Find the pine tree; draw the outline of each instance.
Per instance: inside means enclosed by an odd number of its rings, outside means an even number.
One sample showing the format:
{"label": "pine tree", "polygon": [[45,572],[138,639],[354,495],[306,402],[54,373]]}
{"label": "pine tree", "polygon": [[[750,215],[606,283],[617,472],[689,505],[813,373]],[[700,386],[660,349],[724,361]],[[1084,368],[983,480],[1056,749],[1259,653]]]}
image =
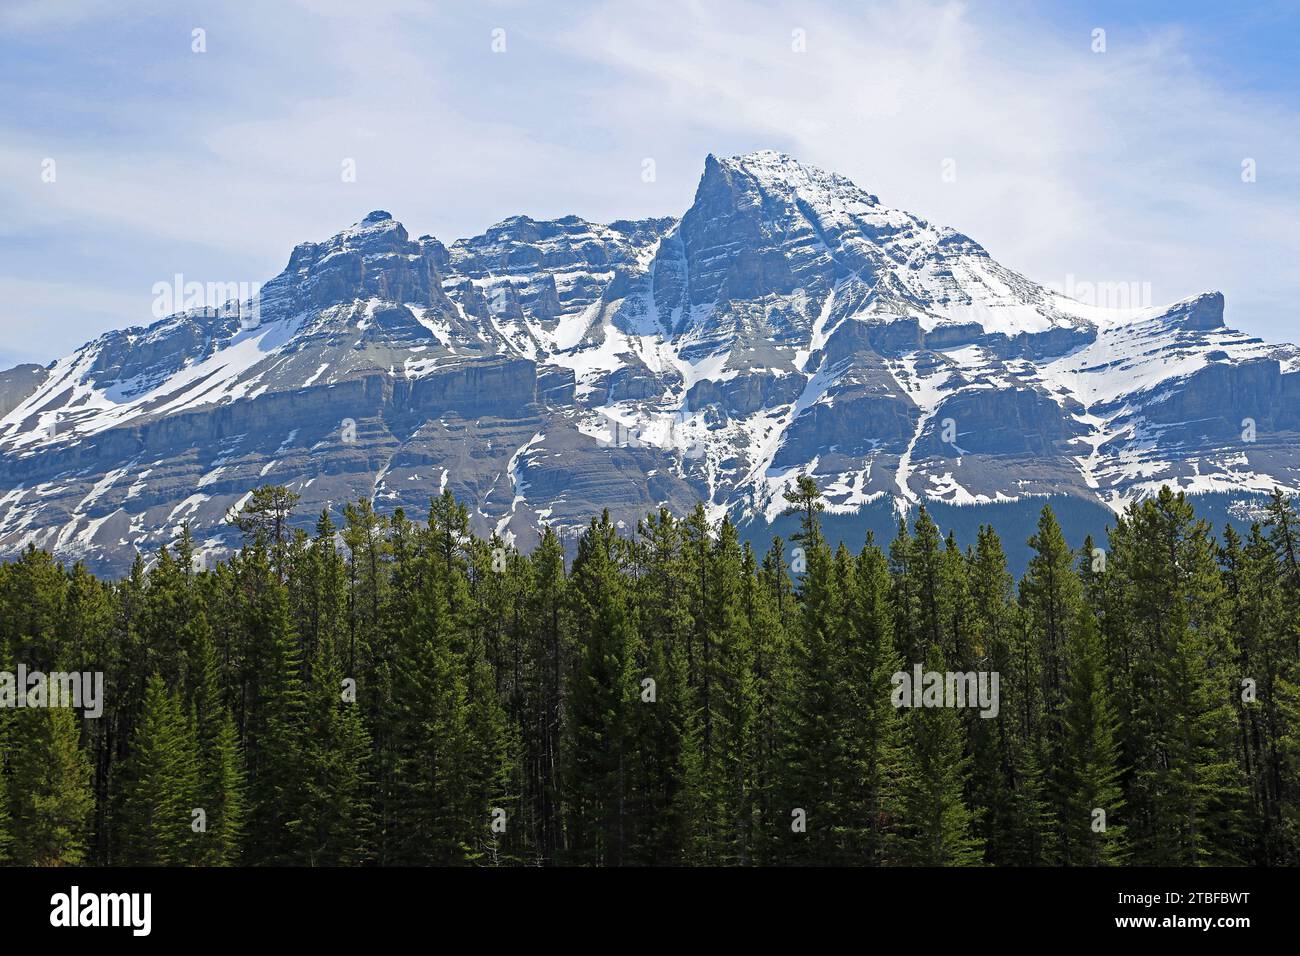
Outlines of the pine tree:
{"label": "pine tree", "polygon": [[239,530],[247,546],[257,545],[266,549],[278,580],[283,583],[287,573],[286,559],[291,538],[290,523],[294,509],[302,496],[281,485],[263,485],[253,489],[238,511],[227,516],[227,522]]}
{"label": "pine tree", "polygon": [[1300,791],[1300,683],[1285,678],[1279,681],[1277,693],[1281,730],[1277,747],[1279,758],[1278,803],[1275,836],[1264,849],[1273,851],[1272,859],[1281,865],[1293,866],[1300,862],[1300,799],[1296,799]]}
{"label": "pine tree", "polygon": [[914,520],[910,563],[908,574],[913,578],[917,603],[917,613],[914,630],[911,635],[910,652],[905,654],[905,659],[915,662],[924,661],[934,645],[945,649],[944,605],[947,594],[943,585],[943,539],[939,529],[922,503]]}
{"label": "pine tree", "polygon": [[249,807],[245,861],[250,863],[297,862],[302,856],[301,817],[305,802],[304,741],[304,701],[300,649],[289,613],[287,591],[270,568],[266,552],[257,546],[243,556],[239,572],[244,593],[243,622],[245,642],[243,660],[245,754],[247,762]]}
{"label": "pine tree", "polygon": [[1237,723],[1235,749],[1250,791],[1249,829],[1253,829],[1257,863],[1269,863],[1292,858],[1298,853],[1294,830],[1285,819],[1285,806],[1295,800],[1288,782],[1290,768],[1283,743],[1290,721],[1286,703],[1288,685],[1293,682],[1297,666],[1292,654],[1291,608],[1284,574],[1285,550],[1277,550],[1258,524],[1254,524],[1245,543],[1229,526],[1219,553],[1236,651],[1233,676],[1240,691],[1231,696]]}
{"label": "pine tree", "polygon": [[192,651],[190,704],[197,744],[197,805],[205,810],[206,828],[197,838],[197,861],[203,865],[224,866],[237,864],[240,853],[240,838],[244,822],[246,782],[242,751],[233,717],[223,699],[221,666],[211,642],[204,632],[197,639]]}
{"label": "pine tree", "polygon": [[976,648],[964,668],[999,674],[999,714],[998,719],[968,718],[968,748],[972,762],[968,795],[978,834],[984,842],[987,862],[994,865],[1029,865],[1040,861],[1044,809],[1041,792],[1041,775],[1030,746],[1039,697],[1037,649],[1028,644],[1014,597],[1014,581],[1008,570],[1002,544],[991,526],[981,526],[970,566],[970,590],[975,614]]}
{"label": "pine tree", "polygon": [[692,815],[695,833],[694,859],[702,864],[723,865],[746,862],[751,855],[751,840],[756,707],[753,649],[742,602],[742,553],[734,524],[724,518],[708,559],[707,584],[704,600],[706,619],[702,685],[710,691],[700,699],[701,728]]}
{"label": "pine tree", "polygon": [[293,572],[289,581],[292,614],[298,626],[306,668],[303,676],[309,680],[319,654],[328,653],[340,662],[340,667],[353,660],[346,656],[348,632],[348,587],[346,563],[336,547],[337,530],[327,508],[318,517],[311,541],[302,543],[301,552],[293,560]]}
{"label": "pine tree", "polygon": [[839,733],[846,704],[844,680],[848,627],[841,592],[842,579],[852,563],[838,565],[821,532],[818,516],[821,510],[820,493],[811,479],[804,479],[785,497],[792,503],[788,513],[800,515],[801,527],[794,539],[799,541],[807,567],[797,586],[798,606],[790,641],[790,676],[782,715],[783,735],[781,751],[785,769],[785,813],[804,812],[807,832],[783,832],[784,856],[792,862],[839,863],[846,853],[845,836],[847,768],[848,755]]}
{"label": "pine tree", "polygon": [[626,583],[620,572],[623,548],[607,512],[599,521],[594,520],[581,540],[567,590],[577,647],[566,726],[567,828],[570,838],[570,859],[577,863],[620,865],[633,838],[628,814],[629,776],[634,755],[630,737],[631,709],[642,706],[639,693],[641,676],[633,670],[637,656],[636,637],[629,611]]}
{"label": "pine tree", "polygon": [[1069,798],[1070,784],[1066,775],[1064,715],[1065,649],[1072,627],[1080,620],[1082,605],[1082,583],[1075,572],[1074,557],[1049,506],[1043,507],[1035,534],[1028,540],[1033,552],[1021,588],[1021,600],[1029,639],[1036,649],[1041,683],[1042,720],[1035,727],[1031,723],[1029,745],[1044,773],[1045,797],[1050,818],[1049,855],[1053,861],[1062,862],[1066,853],[1067,831],[1074,818]]}
{"label": "pine tree", "polygon": [[1062,721],[1064,733],[1062,778],[1064,794],[1061,828],[1063,835],[1059,861],[1067,865],[1113,865],[1122,861],[1124,829],[1118,822],[1123,816],[1123,806],[1116,736],[1116,722],[1105,684],[1100,638],[1092,612],[1080,607],[1077,622],[1069,636],[1065,650],[1066,670]]}
{"label": "pine tree", "polygon": [[203,755],[202,774],[199,787],[200,796],[207,813],[207,831],[201,839],[200,859],[205,865],[232,866],[241,861],[241,845],[246,816],[246,780],[236,727],[229,711],[225,710],[209,750]]}
{"label": "pine tree", "polygon": [[354,504],[350,502],[344,506],[345,528],[339,533],[348,553],[349,605],[348,646],[343,669],[362,683],[372,678],[370,670],[381,665],[378,659],[383,657],[382,627],[385,621],[383,610],[387,603],[388,567],[391,546],[386,536],[387,521],[375,512],[371,501],[363,498]]}
{"label": "pine tree", "polygon": [[761,567],[753,568],[753,552],[747,549],[744,601],[746,618],[750,624],[754,659],[755,733],[754,776],[755,829],[753,839],[754,863],[765,866],[778,856],[784,844],[786,830],[790,824],[788,808],[783,805],[785,766],[782,754],[785,736],[785,702],[792,697],[793,668],[783,608],[793,604],[793,596],[783,552],[783,542],[777,537],[764,557]]}
{"label": "pine tree", "polygon": [[103,714],[98,718],[86,721],[83,726],[84,748],[92,767],[92,783],[96,800],[87,862],[102,864],[108,859],[110,838],[108,814],[109,782],[116,756],[113,729],[122,718],[119,703],[125,695],[121,693],[119,675],[124,673],[114,626],[115,601],[111,587],[93,576],[79,561],[70,573],[64,609],[63,635],[64,643],[60,653],[60,668],[71,671],[88,671],[104,675]]}
{"label": "pine tree", "polygon": [[383,737],[380,758],[379,856],[383,863],[448,865],[464,863],[473,850],[470,843],[485,815],[470,804],[468,773],[472,748],[466,671],[456,649],[464,640],[449,597],[453,587],[447,580],[455,571],[455,553],[439,553],[439,542],[431,529],[408,556],[406,544],[395,544],[392,621],[397,634],[391,653],[375,672],[376,687],[359,684],[366,695],[376,694],[383,717],[376,725]]}
{"label": "pine tree", "polygon": [[[983,849],[973,831],[973,821],[964,800],[965,780],[970,760],[963,755],[962,724],[956,709],[944,706],[922,706],[909,710],[905,718],[905,766],[901,783],[901,810],[904,828],[900,843],[900,859],[907,864],[933,866],[957,866],[978,865]],[[933,645],[925,662],[925,671],[944,673],[948,669],[938,645]]]}
{"label": "pine tree", "polygon": [[320,644],[307,693],[307,732],[305,761],[308,773],[303,821],[306,861],[311,865],[355,865],[366,861],[371,826],[368,770],[371,742],[363,721],[357,688],[346,682],[337,658],[337,649],[328,643]]}
{"label": "pine tree", "polygon": [[12,829],[12,818],[10,809],[8,789],[8,775],[4,768],[8,762],[8,747],[3,739],[4,729],[0,729],[0,865],[8,864],[11,859]]}
{"label": "pine tree", "polygon": [[972,668],[980,654],[976,645],[977,615],[970,589],[968,556],[958,548],[955,533],[949,532],[939,562],[939,586],[940,638],[945,657],[963,670]]}
{"label": "pine tree", "polygon": [[1295,499],[1274,488],[1266,507],[1265,539],[1275,558],[1271,576],[1266,574],[1264,562],[1259,560],[1257,594],[1262,616],[1260,632],[1243,675],[1254,675],[1261,692],[1249,708],[1256,731],[1259,750],[1255,764],[1263,823],[1263,860],[1293,864],[1300,859],[1300,742],[1300,521]]}
{"label": "pine tree", "polygon": [[178,697],[170,693],[162,679],[155,674],[148,681],[143,714],[131,741],[131,758],[124,767],[125,778],[119,841],[121,860],[133,865],[185,865],[198,861],[200,842],[194,827],[199,825],[193,812],[200,809],[205,816],[208,808],[200,806],[198,751],[192,725],[182,710]]}
{"label": "pine tree", "polygon": [[792,539],[810,549],[814,548],[822,540],[819,517],[825,508],[821,492],[813,478],[807,475],[801,475],[796,479],[795,484],[784,492],[783,496],[788,504],[784,514],[797,516],[800,521],[800,530]]}
{"label": "pine tree", "polygon": [[[519,810],[519,780],[513,772],[520,746],[507,721],[506,714],[496,691],[493,671],[480,644],[475,644],[465,661],[467,697],[467,731],[469,750],[462,782],[467,787],[468,827],[467,840],[472,848],[468,861],[494,865],[511,861],[507,853],[514,841],[501,837],[496,825],[505,825],[507,834],[511,833],[509,822]],[[477,834],[477,840],[468,840],[470,834]]]}
{"label": "pine tree", "polygon": [[1131,506],[1112,533],[1110,568],[1122,593],[1124,629],[1132,649],[1131,671],[1121,691],[1128,698],[1122,706],[1123,761],[1130,769],[1126,784],[1126,828],[1135,863],[1147,865],[1191,865],[1234,862],[1242,859],[1244,812],[1249,800],[1246,782],[1234,756],[1235,722],[1229,695],[1234,684],[1226,670],[1236,656],[1225,628],[1222,582],[1206,522],[1196,519],[1185,495],[1163,488],[1157,497]]}
{"label": "pine tree", "polygon": [[[1275,553],[1278,577],[1286,583],[1289,591],[1293,594],[1300,589],[1300,517],[1296,511],[1294,501],[1276,487],[1271,493],[1266,508],[1266,518],[1263,525],[1267,529],[1267,538]],[[1297,648],[1300,648],[1300,637],[1296,637]],[[1300,610],[1295,610],[1296,615],[1300,615]]]}
{"label": "pine tree", "polygon": [[908,528],[905,516],[900,516],[895,535],[888,549],[893,596],[895,644],[901,659],[905,661],[915,661],[923,659],[924,654],[917,649],[922,642],[919,636],[920,604],[918,578],[913,569],[914,561],[914,543]]}
{"label": "pine tree", "polygon": [[846,611],[851,624],[851,636],[845,657],[847,705],[839,732],[846,744],[849,777],[844,814],[851,831],[850,862],[877,866],[887,861],[898,826],[898,788],[902,769],[901,718],[891,699],[892,677],[903,666],[894,644],[891,584],[887,559],[870,534],[857,559]]}
{"label": "pine tree", "polygon": [[[13,836],[9,786],[9,773],[12,762],[14,741],[12,737],[13,711],[7,708],[0,708],[0,865],[8,865],[12,860],[12,848]],[[5,651],[4,643],[0,640],[0,670],[12,672]]]}
{"label": "pine tree", "polygon": [[[637,546],[632,553],[640,571],[634,577],[638,649],[637,673],[640,681],[653,680],[653,685],[640,684],[637,704],[631,708],[632,734],[638,752],[633,771],[634,806],[637,819],[633,860],[640,864],[676,865],[695,857],[688,849],[688,824],[706,820],[699,804],[695,694],[691,684],[687,649],[696,627],[690,604],[695,579],[684,553],[687,543],[686,530],[665,508],[639,522]],[[697,777],[688,781],[688,767]]]}
{"label": "pine tree", "polygon": [[190,629],[196,626],[195,610],[188,598],[188,569],[179,565],[166,546],[159,550],[158,560],[148,572],[143,605],[137,624],[144,651],[143,661],[146,673],[159,675],[168,687],[179,687],[185,678],[186,646],[193,636]]}
{"label": "pine tree", "polygon": [[529,688],[526,698],[527,724],[533,731],[525,735],[527,792],[533,804],[538,829],[535,844],[540,862],[554,863],[561,846],[562,822],[559,769],[561,760],[562,706],[572,652],[567,621],[567,605],[564,554],[560,541],[551,528],[547,528],[538,547],[530,557],[533,584],[526,602],[530,624],[527,660],[531,663]]}
{"label": "pine tree", "polygon": [[94,806],[90,762],[78,744],[80,717],[68,707],[17,710],[11,731],[13,744],[12,772],[8,785],[11,805],[12,861],[16,864],[46,866],[82,864],[86,857],[90,821]]}
{"label": "pine tree", "polygon": [[68,576],[49,554],[30,545],[17,560],[4,566],[4,574],[0,578],[0,601],[6,612],[0,620],[0,640],[6,642],[13,660],[25,662],[31,670],[51,670],[60,657],[60,636],[64,619],[68,584]]}

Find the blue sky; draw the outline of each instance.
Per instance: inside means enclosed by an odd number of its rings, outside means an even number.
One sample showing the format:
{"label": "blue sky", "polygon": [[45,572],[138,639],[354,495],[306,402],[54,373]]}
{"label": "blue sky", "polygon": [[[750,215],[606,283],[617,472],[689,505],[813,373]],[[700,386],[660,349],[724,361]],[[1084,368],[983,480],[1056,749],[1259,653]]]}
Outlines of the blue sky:
{"label": "blue sky", "polygon": [[[1155,303],[1218,288],[1227,295],[1229,323],[1270,338],[1300,341],[1300,6],[1179,3],[766,3],[740,0],[568,3],[306,0],[259,3],[158,0],[4,0],[0,15],[0,365],[50,361],[106,329],[149,323],[156,281],[259,282],[280,271],[297,241],[324,239],[378,207],[448,243],[514,214],[610,219],[682,213],[689,204],[706,156],[771,147],[849,176],[887,202],[967,232],[1001,261],[1043,283],[1148,283]],[[192,52],[193,29],[205,30],[207,52]],[[343,160],[356,161],[356,182],[342,181]],[[1106,52],[1093,52],[1093,30],[1105,29]],[[1255,160],[1256,181],[1242,182],[1244,159]],[[645,158],[655,160],[655,181],[641,179]],[[505,52],[491,50],[496,29],[505,30]],[[54,182],[41,179],[46,159],[54,159]],[[940,176],[948,159],[955,161],[955,182]],[[792,49],[796,29],[806,38],[804,53]]]}

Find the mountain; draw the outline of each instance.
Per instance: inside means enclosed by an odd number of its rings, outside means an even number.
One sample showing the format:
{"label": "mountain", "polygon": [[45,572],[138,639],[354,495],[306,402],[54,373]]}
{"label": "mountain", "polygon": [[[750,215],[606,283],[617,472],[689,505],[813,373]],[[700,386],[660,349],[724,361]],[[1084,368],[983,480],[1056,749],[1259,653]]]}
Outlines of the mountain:
{"label": "mountain", "polygon": [[734,158],[708,157],[693,203],[682,217],[594,224],[572,216],[548,222],[517,216],[448,246],[427,235],[414,239],[389,213],[379,210],[324,242],[297,245],[285,269],[248,300],[210,303],[140,327],[107,333],[44,369],[26,365],[0,374],[0,554],[34,545],[112,572],[171,540],[188,521],[206,552],[221,553],[233,540],[223,517],[259,483],[285,484],[302,495],[302,519],[361,496],[420,515],[444,488],[470,505],[476,526],[531,545],[542,523],[572,530],[605,507],[628,527],[660,503],[682,512],[699,500],[755,530],[779,521],[783,489],[796,474],[811,473],[823,488],[831,517],[885,525],[919,501],[973,516],[1036,510],[1047,495],[1103,517],[1166,483],[1244,509],[1270,487],[1300,488],[1300,348],[1263,342],[1224,326],[1224,296],[1214,291],[1167,306],[1104,309],[1068,298],[1002,266],[971,238],[886,205],[844,178],[765,150]]}

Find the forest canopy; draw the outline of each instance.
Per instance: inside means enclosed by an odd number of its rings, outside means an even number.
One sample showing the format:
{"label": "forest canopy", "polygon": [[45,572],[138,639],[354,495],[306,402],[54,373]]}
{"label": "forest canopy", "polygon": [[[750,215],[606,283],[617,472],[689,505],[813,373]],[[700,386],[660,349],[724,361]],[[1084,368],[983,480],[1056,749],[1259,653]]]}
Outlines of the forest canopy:
{"label": "forest canopy", "polygon": [[[1293,502],[1277,491],[1247,535],[1226,526],[1218,539],[1187,497],[1167,490],[1128,507],[1102,542],[1067,543],[1049,507],[1042,510],[1025,575],[1015,582],[991,526],[966,543],[943,535],[923,506],[884,544],[869,536],[856,553],[823,537],[819,489],[805,477],[786,493],[801,530],[758,553],[728,520],[656,511],[630,530],[593,516],[570,559],[551,528],[531,553],[471,533],[468,509],[444,493],[420,523],[361,500],[320,515],[312,532],[293,527],[296,494],[278,485],[258,488],[233,520],[244,542],[228,559],[200,569],[189,531],[118,581],[103,580],[34,548],[0,567],[0,671],[102,673],[102,715],[62,707],[0,707],[0,862],[19,865],[1294,865],[1300,861],[1300,522]],[[898,706],[895,674],[996,675],[997,706]]]}

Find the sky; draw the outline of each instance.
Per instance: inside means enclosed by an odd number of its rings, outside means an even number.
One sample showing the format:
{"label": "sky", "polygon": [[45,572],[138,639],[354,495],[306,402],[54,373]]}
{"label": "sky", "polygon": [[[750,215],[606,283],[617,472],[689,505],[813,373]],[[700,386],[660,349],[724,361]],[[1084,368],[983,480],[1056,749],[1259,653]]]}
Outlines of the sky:
{"label": "sky", "polygon": [[1054,288],[1123,285],[1159,304],[1217,288],[1226,295],[1228,324],[1276,341],[1300,338],[1300,2],[1235,4],[1188,2],[763,2],[759,0],[674,0],[546,3],[403,0],[229,0],[0,0],[0,369],[22,362],[47,364],[104,331],[150,323],[158,282],[260,283],[280,272],[297,242],[324,240],[378,208],[448,244],[517,213],[545,219],[572,213],[596,221],[681,214],[689,207],[706,158],[769,147],[849,177],[887,203],[967,233],[1004,264]]}

